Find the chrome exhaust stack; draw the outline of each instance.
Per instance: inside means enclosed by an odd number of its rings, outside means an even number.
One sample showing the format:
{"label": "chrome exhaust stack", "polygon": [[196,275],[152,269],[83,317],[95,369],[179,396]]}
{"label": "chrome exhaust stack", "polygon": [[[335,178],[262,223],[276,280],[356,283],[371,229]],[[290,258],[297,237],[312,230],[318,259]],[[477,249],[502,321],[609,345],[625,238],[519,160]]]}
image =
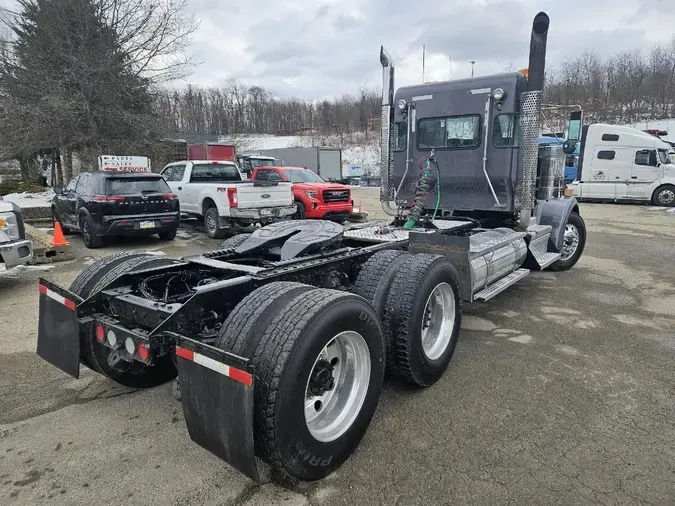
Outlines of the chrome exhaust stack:
{"label": "chrome exhaust stack", "polygon": [[392,58],[381,45],[380,56],[380,61],[382,68],[382,100],[381,123],[381,152],[380,175],[381,180],[380,189],[380,199],[383,211],[390,216],[397,216],[398,211],[390,205],[394,198],[393,172],[392,145],[392,131],[394,108],[394,63]]}
{"label": "chrome exhaust stack", "polygon": [[535,17],[532,24],[529,59],[528,76],[528,91],[522,94],[521,98],[520,129],[520,151],[515,201],[516,208],[520,210],[520,224],[523,229],[528,227],[535,203],[537,168],[539,151],[537,141],[540,131],[541,106],[544,83],[546,47],[550,19],[546,13],[540,11]]}

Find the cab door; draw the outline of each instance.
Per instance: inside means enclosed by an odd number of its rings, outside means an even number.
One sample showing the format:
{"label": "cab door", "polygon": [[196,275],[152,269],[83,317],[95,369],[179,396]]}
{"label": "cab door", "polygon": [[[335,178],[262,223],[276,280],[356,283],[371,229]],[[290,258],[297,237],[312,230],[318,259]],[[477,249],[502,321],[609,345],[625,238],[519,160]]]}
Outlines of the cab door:
{"label": "cab door", "polygon": [[625,154],[616,149],[599,149],[594,150],[588,173],[588,179],[584,178],[582,189],[583,198],[610,200],[616,199],[623,190],[623,186],[626,178],[630,172],[630,161],[623,159]]}
{"label": "cab door", "polygon": [[75,217],[77,197],[76,190],[80,176],[75,176],[68,184],[58,196],[57,203],[57,207],[58,213],[63,223],[72,226],[78,226]]}
{"label": "cab door", "polygon": [[167,167],[162,173],[162,177],[163,175],[172,192],[178,196],[180,207],[182,211],[190,211],[190,205],[186,198],[186,188],[183,180],[185,175],[186,165],[184,164],[177,164]]}
{"label": "cab door", "polygon": [[656,149],[643,149],[641,150],[636,150],[631,169],[630,179],[627,182],[627,197],[633,199],[645,199],[650,197],[647,194],[647,189],[651,184],[659,179],[659,161]]}

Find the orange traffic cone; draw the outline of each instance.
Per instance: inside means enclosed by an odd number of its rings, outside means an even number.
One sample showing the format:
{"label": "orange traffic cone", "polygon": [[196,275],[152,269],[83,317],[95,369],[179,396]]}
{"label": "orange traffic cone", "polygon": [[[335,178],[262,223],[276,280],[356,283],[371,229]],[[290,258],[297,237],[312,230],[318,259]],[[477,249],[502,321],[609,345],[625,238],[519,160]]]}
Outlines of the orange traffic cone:
{"label": "orange traffic cone", "polygon": [[53,239],[51,245],[52,246],[69,246],[70,244],[65,238],[61,225],[58,221],[55,222]]}

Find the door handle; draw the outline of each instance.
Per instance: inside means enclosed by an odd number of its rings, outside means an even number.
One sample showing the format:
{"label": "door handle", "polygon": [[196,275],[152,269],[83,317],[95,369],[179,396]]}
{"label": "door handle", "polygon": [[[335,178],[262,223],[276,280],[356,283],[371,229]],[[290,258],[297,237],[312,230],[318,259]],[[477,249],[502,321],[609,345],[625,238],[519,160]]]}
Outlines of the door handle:
{"label": "door handle", "polygon": [[182,190],[182,188],[183,187],[179,186],[178,185],[177,190],[181,191],[179,190]]}
{"label": "door handle", "polygon": [[637,176],[631,176],[631,179],[637,179]]}

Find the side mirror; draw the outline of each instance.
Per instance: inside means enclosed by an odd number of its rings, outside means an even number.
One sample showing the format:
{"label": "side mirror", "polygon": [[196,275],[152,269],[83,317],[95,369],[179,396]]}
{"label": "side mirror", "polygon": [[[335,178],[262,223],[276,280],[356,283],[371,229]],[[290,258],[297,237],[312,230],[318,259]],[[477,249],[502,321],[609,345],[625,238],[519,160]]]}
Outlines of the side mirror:
{"label": "side mirror", "polygon": [[567,139],[563,144],[563,152],[568,155],[570,155],[574,153],[576,149],[577,145],[577,141],[573,139]]}

